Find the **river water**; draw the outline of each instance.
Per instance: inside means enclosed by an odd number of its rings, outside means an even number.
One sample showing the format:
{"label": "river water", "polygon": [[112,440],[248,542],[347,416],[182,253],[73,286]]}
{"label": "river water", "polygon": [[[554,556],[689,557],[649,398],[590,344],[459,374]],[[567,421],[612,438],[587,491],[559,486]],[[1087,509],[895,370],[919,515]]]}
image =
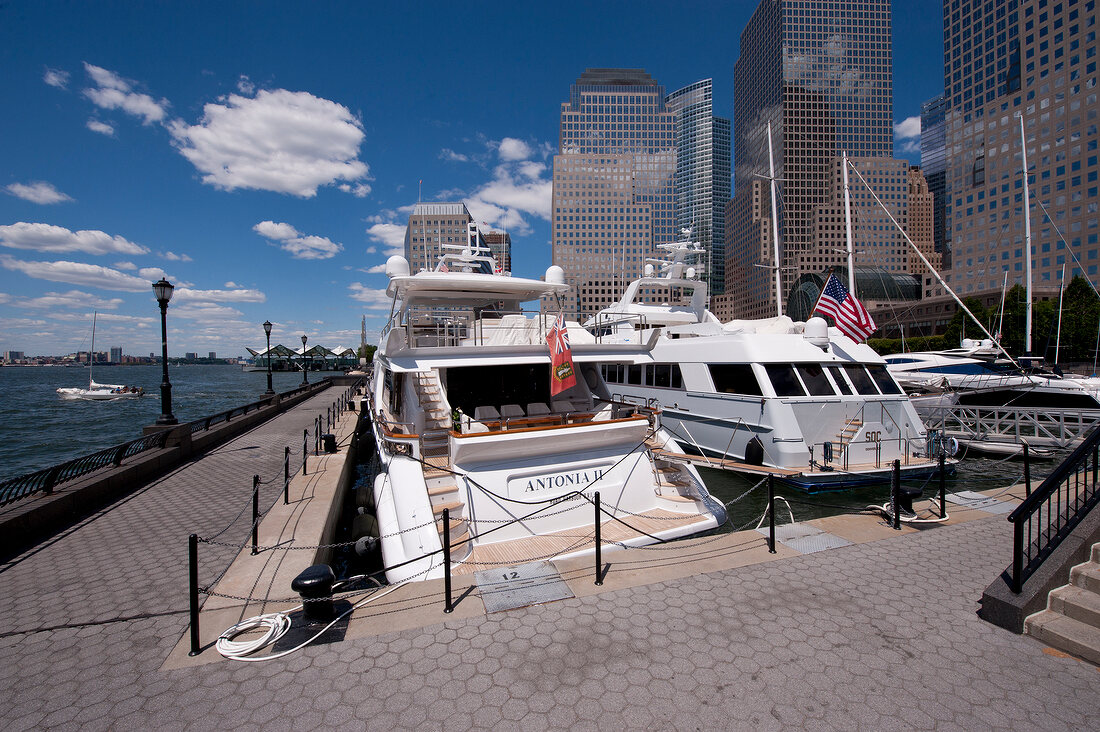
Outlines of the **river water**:
{"label": "river water", "polygon": [[[56,393],[56,388],[87,386],[88,372],[82,368],[50,367],[0,367],[0,480],[14,477],[140,437],[143,426],[153,424],[161,412],[160,393],[161,370],[159,366],[107,366],[95,368],[96,382],[144,386],[146,397],[115,401],[61,400]],[[183,365],[170,367],[174,415],[182,423],[257,401],[266,389],[266,372],[244,372],[238,365]],[[777,494],[788,498],[794,518],[800,521],[883,503],[889,498],[889,488],[885,485],[809,496],[794,488],[778,488]],[[969,458],[960,461],[956,478],[948,478],[947,491],[990,489],[1009,485],[1022,479],[1022,463],[1011,461]],[[710,492],[724,503],[738,498],[759,481],[703,468],[700,472]],[[741,528],[762,514],[767,502],[766,487],[760,486],[730,507],[730,528]],[[273,373],[273,388],[280,393],[301,384],[301,372]],[[1034,486],[1049,472],[1056,462],[1038,462],[1031,465]],[[939,492],[935,477],[925,485],[925,497]],[[785,507],[776,511],[779,520],[789,520]],[[309,380],[320,379],[320,374],[313,373]]]}

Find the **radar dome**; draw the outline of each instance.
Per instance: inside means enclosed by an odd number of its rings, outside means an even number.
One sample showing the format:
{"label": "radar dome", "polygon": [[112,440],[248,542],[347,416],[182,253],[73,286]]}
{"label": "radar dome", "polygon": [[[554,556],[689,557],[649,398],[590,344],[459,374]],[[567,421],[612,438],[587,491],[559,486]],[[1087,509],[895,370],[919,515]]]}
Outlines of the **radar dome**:
{"label": "radar dome", "polygon": [[812,317],[806,321],[803,334],[807,341],[823,349],[827,351],[829,343],[828,328],[826,321],[822,318],[818,317]]}
{"label": "radar dome", "polygon": [[389,258],[386,263],[385,268],[386,275],[390,278],[410,275],[410,267],[408,262],[402,255],[394,255]]}
{"label": "radar dome", "polygon": [[565,284],[565,277],[563,269],[557,265],[552,265],[546,270],[545,277],[545,282],[552,284]]}
{"label": "radar dome", "polygon": [[644,276],[648,278],[653,276],[654,272],[654,268],[652,264],[647,263],[644,268]]}

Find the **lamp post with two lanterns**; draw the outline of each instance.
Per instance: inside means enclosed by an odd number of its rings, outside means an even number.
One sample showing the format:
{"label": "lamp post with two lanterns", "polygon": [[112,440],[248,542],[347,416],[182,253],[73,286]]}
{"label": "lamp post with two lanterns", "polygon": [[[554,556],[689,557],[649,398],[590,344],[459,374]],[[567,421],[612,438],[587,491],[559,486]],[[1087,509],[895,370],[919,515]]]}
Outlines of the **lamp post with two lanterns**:
{"label": "lamp post with two lanterns", "polygon": [[159,281],[151,285],[160,308],[162,331],[162,377],[161,390],[162,412],[156,421],[156,425],[170,426],[178,423],[172,411],[171,386],[168,372],[167,351],[166,316],[168,304],[172,296],[174,286],[163,277]]}
{"label": "lamp post with two lanterns", "polygon": [[266,352],[267,358],[267,388],[265,395],[269,396],[274,394],[272,383],[272,371],[270,347],[270,337],[273,324],[269,321],[264,321],[263,326],[266,337],[267,348]]}

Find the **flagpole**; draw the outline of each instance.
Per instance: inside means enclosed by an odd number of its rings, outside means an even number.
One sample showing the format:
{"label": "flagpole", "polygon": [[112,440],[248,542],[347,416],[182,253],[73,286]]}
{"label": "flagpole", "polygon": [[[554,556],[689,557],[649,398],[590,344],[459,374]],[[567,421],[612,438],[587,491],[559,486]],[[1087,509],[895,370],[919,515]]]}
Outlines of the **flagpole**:
{"label": "flagpole", "polygon": [[848,275],[848,290],[854,296],[856,295],[854,273],[853,228],[851,214],[850,191],[848,171],[848,160],[846,149],[842,154],[842,177],[844,193],[846,228],[847,261]]}
{"label": "flagpole", "polygon": [[775,281],[777,316],[783,316],[782,298],[780,250],[780,244],[778,228],[778,220],[776,196],[776,183],[772,145],[772,128],[769,120],[767,127],[769,162],[769,174],[771,202],[773,245],[773,256],[775,267]]}

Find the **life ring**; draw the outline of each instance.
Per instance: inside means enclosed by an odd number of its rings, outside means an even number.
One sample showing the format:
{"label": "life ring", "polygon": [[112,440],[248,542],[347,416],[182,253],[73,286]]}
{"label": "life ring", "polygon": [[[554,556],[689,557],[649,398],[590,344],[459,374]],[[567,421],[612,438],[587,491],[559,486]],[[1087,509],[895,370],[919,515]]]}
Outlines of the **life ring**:
{"label": "life ring", "polygon": [[951,437],[945,441],[945,450],[948,456],[951,457],[955,456],[959,450],[959,444],[957,438]]}

